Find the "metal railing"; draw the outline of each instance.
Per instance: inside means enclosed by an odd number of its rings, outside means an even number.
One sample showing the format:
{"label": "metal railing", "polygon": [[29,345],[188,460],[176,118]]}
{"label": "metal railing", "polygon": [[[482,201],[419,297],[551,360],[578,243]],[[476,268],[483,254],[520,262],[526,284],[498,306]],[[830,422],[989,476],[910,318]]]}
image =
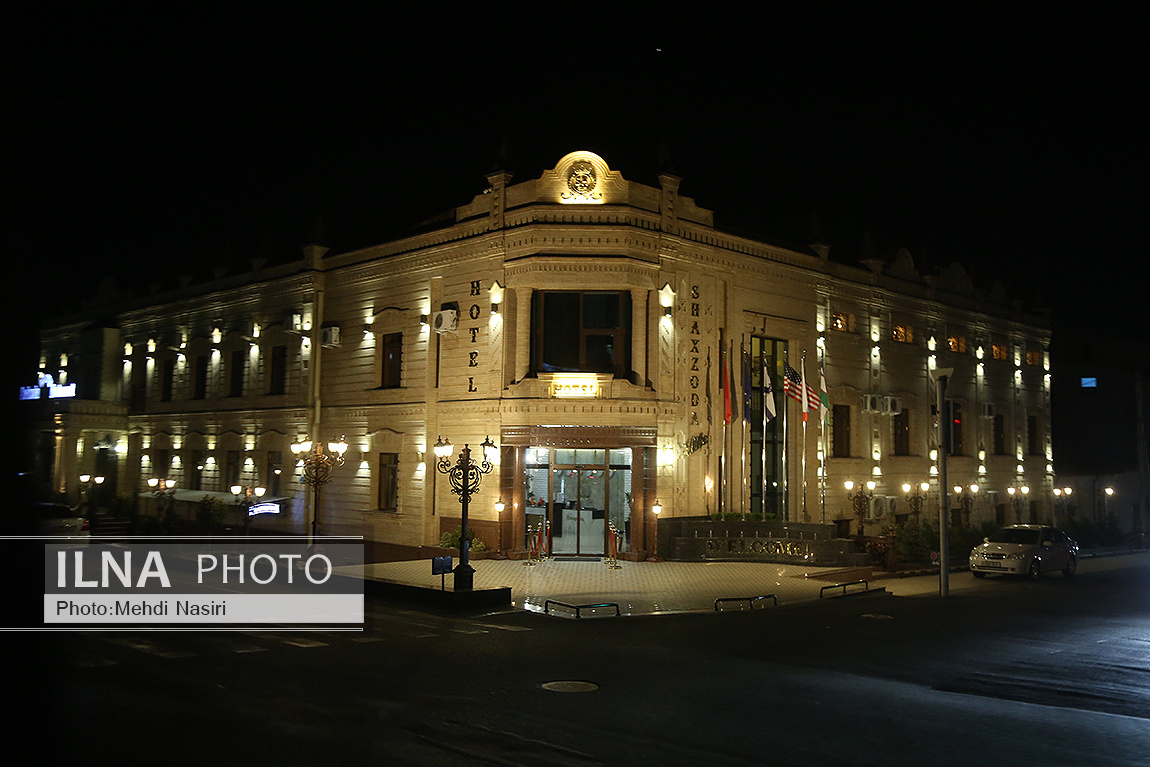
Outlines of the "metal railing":
{"label": "metal railing", "polygon": [[755,603],[761,600],[772,599],[775,606],[779,603],[776,594],[770,594],[768,595],[742,597],[733,597],[717,598],[714,603],[714,611],[720,611],[720,604],[726,602],[738,602],[747,601],[749,609],[754,609]]}
{"label": "metal railing", "polygon": [[618,603],[611,602],[607,603],[602,603],[575,605],[554,600],[545,600],[545,614],[549,614],[551,605],[561,606],[573,611],[576,618],[581,618],[581,610],[614,607],[616,617],[621,616],[621,612]]}
{"label": "metal railing", "polygon": [[819,599],[823,598],[824,592],[829,589],[841,588],[843,590],[842,595],[846,596],[846,591],[847,587],[862,584],[864,592],[869,590],[869,585],[867,580],[860,580],[858,581],[828,585],[820,588]]}

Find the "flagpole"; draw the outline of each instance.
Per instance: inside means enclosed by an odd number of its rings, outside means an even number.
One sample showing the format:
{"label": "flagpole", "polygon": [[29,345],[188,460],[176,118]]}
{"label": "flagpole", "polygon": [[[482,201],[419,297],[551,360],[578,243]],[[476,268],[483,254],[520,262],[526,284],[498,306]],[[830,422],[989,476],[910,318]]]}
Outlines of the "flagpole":
{"label": "flagpole", "polygon": [[745,336],[741,338],[740,360],[743,377],[743,386],[741,407],[743,416],[741,420],[740,435],[742,444],[740,453],[741,457],[742,477],[740,485],[740,509],[742,517],[742,521],[746,521],[749,484],[747,477],[747,471],[749,431],[749,423],[747,409],[749,405],[747,385],[747,372],[746,350],[744,346]]}
{"label": "flagpole", "polygon": [[801,356],[801,375],[803,380],[801,391],[802,400],[801,404],[803,416],[802,432],[803,436],[802,445],[802,509],[804,522],[809,519],[807,503],[807,492],[808,488],[807,473],[807,415],[808,407],[806,387],[807,383],[805,367],[805,348]]}
{"label": "flagpole", "polygon": [[761,443],[761,504],[762,522],[767,520],[767,510],[766,506],[768,481],[767,472],[767,426],[768,422],[767,413],[767,391],[769,387],[769,381],[767,377],[767,366],[765,350],[765,341],[760,340],[761,374],[760,388],[761,394],[762,438]]}

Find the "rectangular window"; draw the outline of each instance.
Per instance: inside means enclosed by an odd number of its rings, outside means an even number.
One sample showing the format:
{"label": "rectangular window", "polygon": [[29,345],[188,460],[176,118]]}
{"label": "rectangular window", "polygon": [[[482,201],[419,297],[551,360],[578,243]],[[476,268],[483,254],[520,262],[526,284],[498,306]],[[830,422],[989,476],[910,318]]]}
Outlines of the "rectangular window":
{"label": "rectangular window", "polygon": [[833,405],[831,410],[832,456],[836,458],[846,458],[851,457],[851,409],[849,405]]}
{"label": "rectangular window", "polygon": [[[784,411],[786,399],[781,390],[787,352],[787,341],[755,336],[751,338],[749,357],[740,355],[750,367],[751,395],[751,418],[749,423],[750,447],[747,465],[749,473],[750,510],[754,514],[765,513],[768,519],[788,519],[787,503],[784,490],[784,456],[786,440]],[[770,399],[777,417],[767,420],[765,384],[771,387]]]}
{"label": "rectangular window", "polygon": [[1035,415],[1027,415],[1027,432],[1028,454],[1033,455],[1041,455],[1044,453],[1039,425],[1039,418]]}
{"label": "rectangular window", "polygon": [[246,350],[236,350],[231,353],[228,373],[229,389],[229,397],[241,397],[243,393],[244,373]]}
{"label": "rectangular window", "polygon": [[208,368],[208,359],[207,355],[199,355],[195,358],[193,372],[193,399],[205,399],[207,394]]}
{"label": "rectangular window", "polygon": [[205,460],[204,452],[200,450],[193,450],[191,453],[188,471],[188,489],[193,490],[202,490],[202,477]]}
{"label": "rectangular window", "polygon": [[378,510],[392,512],[397,511],[398,474],[398,453],[379,453],[378,499]]}
{"label": "rectangular window", "polygon": [[223,486],[223,490],[227,491],[233,486],[239,484],[241,464],[240,452],[236,451],[228,451],[226,455],[226,461],[225,482]]}
{"label": "rectangular window", "polygon": [[1004,455],[1008,454],[1008,448],[1005,418],[1004,414],[996,414],[993,419],[993,440],[994,454],[999,455]]}
{"label": "rectangular window", "polygon": [[1033,350],[1028,350],[1026,353],[1026,364],[1032,366],[1042,366],[1043,354],[1041,351]]}
{"label": "rectangular window", "polygon": [[852,332],[855,326],[854,316],[847,313],[838,312],[830,314],[830,329],[843,332]]}
{"label": "rectangular window", "polygon": [[992,354],[992,359],[999,360],[1008,360],[1009,351],[1008,346],[1004,344],[992,344],[991,348]]}
{"label": "rectangular window", "polygon": [[627,291],[599,292],[535,291],[532,300],[532,371],[537,372],[575,372],[608,373],[620,378],[628,378],[630,373],[631,296]]}
{"label": "rectangular window", "polygon": [[167,449],[157,449],[153,451],[154,460],[153,465],[153,476],[159,478],[164,479],[168,478],[171,462],[170,451]]}
{"label": "rectangular window", "polygon": [[286,394],[287,346],[283,345],[272,346],[271,353],[269,377],[269,394],[276,395]]}
{"label": "rectangular window", "polygon": [[947,337],[947,346],[949,351],[959,353],[966,353],[966,337],[959,335],[952,335]]}
{"label": "rectangular window", "polygon": [[270,497],[280,497],[282,494],[281,488],[282,464],[282,452],[278,451],[269,451],[267,455],[267,465],[264,479],[267,490]]}
{"label": "rectangular window", "polygon": [[902,343],[913,343],[914,337],[912,325],[904,324],[895,324],[892,329],[892,340]]}
{"label": "rectangular window", "polygon": [[390,333],[382,336],[381,341],[381,388],[399,388],[401,384],[402,352],[403,333]]}
{"label": "rectangular window", "polygon": [[175,374],[175,359],[166,359],[162,362],[161,377],[161,386],[160,399],[163,403],[172,401],[173,395],[173,389]]}
{"label": "rectangular window", "polygon": [[910,414],[908,409],[902,409],[899,413],[895,414],[892,419],[892,436],[893,454],[896,456],[907,456],[911,455],[910,446]]}

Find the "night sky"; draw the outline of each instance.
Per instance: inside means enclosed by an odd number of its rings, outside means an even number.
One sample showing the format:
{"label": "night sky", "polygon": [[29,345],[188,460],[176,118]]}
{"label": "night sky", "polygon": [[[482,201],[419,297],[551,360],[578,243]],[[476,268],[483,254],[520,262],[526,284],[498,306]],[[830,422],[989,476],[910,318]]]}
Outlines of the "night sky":
{"label": "night sky", "polygon": [[337,252],[381,241],[482,191],[503,146],[517,180],[534,178],[572,149],[595,150],[626,177],[652,184],[666,156],[683,180],[682,192],[715,212],[716,226],[793,246],[808,244],[814,214],[837,261],[853,262],[869,248],[880,255],[905,246],[925,270],[959,260],[982,286],[1001,277],[1021,299],[1041,291],[1058,327],[1130,327],[1121,319],[1137,296],[1147,157],[1143,112],[1146,13],[1139,4],[919,4],[761,4],[753,14],[667,20],[634,11],[596,14],[531,11],[525,18],[497,18],[475,9],[452,15],[445,4],[427,15],[318,11],[293,3],[236,9],[176,4],[148,13],[40,4],[6,12],[6,252],[29,271],[28,310],[76,305],[108,277],[138,292],[150,284],[174,286],[180,275],[207,278],[215,267],[248,270],[251,258],[293,259],[320,214]]}

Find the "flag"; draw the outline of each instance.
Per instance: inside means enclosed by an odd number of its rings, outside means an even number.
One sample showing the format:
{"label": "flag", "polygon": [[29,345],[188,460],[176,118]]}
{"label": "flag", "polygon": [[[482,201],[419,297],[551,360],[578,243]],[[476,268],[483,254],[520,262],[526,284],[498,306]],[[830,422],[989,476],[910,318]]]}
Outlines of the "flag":
{"label": "flag", "polygon": [[743,379],[743,400],[744,420],[749,424],[752,418],[752,394],[750,364],[750,356],[745,351],[742,355]]}
{"label": "flag", "polygon": [[803,402],[802,377],[798,372],[788,364],[784,364],[783,389],[785,395],[801,403]]}
{"label": "flag", "polygon": [[810,378],[805,376],[805,359],[803,365],[803,370],[804,376],[808,382],[804,384],[806,398],[804,416],[804,420],[806,420],[806,413],[811,411],[818,412],[821,407],[821,396],[819,391],[814,388],[809,382]]}
{"label": "flag", "polygon": [[724,424],[730,424],[732,421],[732,407],[730,385],[728,374],[728,366],[725,360],[721,362],[722,366],[722,378],[721,382],[724,395]]}
{"label": "flag", "polygon": [[763,386],[764,408],[767,422],[772,421],[776,416],[776,408],[774,394],[770,377],[768,372],[767,361],[764,355],[762,376]]}
{"label": "flag", "polygon": [[829,421],[830,406],[828,389],[826,383],[824,366],[820,360],[820,402],[822,410],[821,415],[823,423]]}

